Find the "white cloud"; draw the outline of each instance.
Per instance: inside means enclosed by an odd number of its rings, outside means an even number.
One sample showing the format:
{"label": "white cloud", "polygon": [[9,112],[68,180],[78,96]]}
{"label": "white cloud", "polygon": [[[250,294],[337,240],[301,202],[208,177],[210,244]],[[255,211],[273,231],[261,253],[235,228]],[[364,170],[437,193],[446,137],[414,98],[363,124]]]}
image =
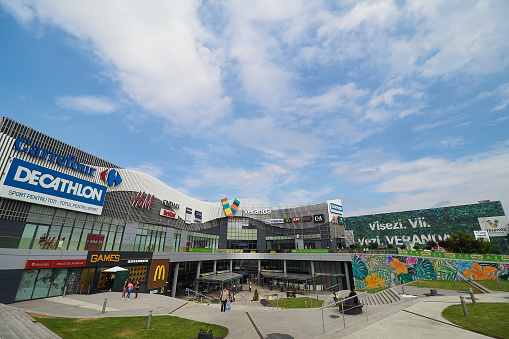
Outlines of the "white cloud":
{"label": "white cloud", "polygon": [[363,209],[348,212],[352,215],[386,212],[434,207],[440,202],[447,201],[452,205],[473,203],[485,199],[509,201],[509,194],[505,188],[509,187],[509,178],[506,173],[509,166],[509,149],[506,142],[499,149],[454,160],[435,157],[427,157],[407,162],[399,161],[395,159],[383,160],[385,153],[379,149],[372,158],[365,158],[366,152],[356,154],[352,159],[335,165],[336,173],[356,182],[371,183],[371,194],[385,194],[391,196],[388,204],[372,209]]}
{"label": "white cloud", "polygon": [[462,137],[447,137],[439,141],[440,146],[446,148],[454,148],[463,145],[467,143],[465,139]]}
{"label": "white cloud", "polygon": [[285,192],[280,203],[283,206],[293,206],[309,204],[316,204],[319,200],[321,198],[327,195],[332,192],[332,187],[323,187],[313,190],[299,189],[289,192]]}
{"label": "white cloud", "polygon": [[118,109],[118,105],[110,99],[105,97],[99,96],[63,96],[55,99],[55,104],[63,109],[70,110],[81,113],[86,114],[108,114],[113,112]]}
{"label": "white cloud", "polygon": [[135,167],[128,167],[127,169],[144,173],[152,176],[159,179],[164,176],[164,172],[163,168],[155,164],[150,163],[146,162]]}

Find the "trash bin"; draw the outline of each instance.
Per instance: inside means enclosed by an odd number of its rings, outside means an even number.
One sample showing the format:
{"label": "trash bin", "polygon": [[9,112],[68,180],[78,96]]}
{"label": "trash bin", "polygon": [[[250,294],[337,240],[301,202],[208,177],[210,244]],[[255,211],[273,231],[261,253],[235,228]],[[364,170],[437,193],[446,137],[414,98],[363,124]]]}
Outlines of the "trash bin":
{"label": "trash bin", "polygon": [[270,287],[270,291],[272,291],[273,290],[273,286],[271,285]]}
{"label": "trash bin", "polygon": [[240,291],[243,291],[243,286],[241,284],[240,289]]}
{"label": "trash bin", "polygon": [[284,292],[284,287],[281,287],[281,292]]}

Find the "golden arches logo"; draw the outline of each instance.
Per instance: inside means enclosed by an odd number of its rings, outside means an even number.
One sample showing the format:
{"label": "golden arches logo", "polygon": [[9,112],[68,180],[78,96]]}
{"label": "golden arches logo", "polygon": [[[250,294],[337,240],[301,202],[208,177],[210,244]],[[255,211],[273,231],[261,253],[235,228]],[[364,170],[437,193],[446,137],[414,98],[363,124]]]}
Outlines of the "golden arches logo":
{"label": "golden arches logo", "polygon": [[165,277],[165,269],[164,265],[159,265],[158,267],[157,265],[154,275],[154,283],[157,280],[164,279]]}

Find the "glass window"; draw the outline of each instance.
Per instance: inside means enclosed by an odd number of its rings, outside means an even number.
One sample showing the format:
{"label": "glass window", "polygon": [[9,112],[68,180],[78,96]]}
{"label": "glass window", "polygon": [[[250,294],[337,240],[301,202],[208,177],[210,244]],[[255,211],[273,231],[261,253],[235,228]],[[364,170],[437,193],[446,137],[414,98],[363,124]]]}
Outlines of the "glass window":
{"label": "glass window", "polygon": [[56,250],[58,245],[60,232],[62,227],[58,226],[52,225],[49,230],[48,239],[47,237],[46,243],[47,243],[45,247],[47,249]]}
{"label": "glass window", "polygon": [[106,241],[105,247],[105,251],[111,251],[113,247],[113,245],[115,238],[115,234],[116,226],[111,226],[109,230],[109,234]]}
{"label": "glass window", "polygon": [[[45,249],[46,247],[48,236],[47,231],[48,233],[49,226],[43,225],[39,225],[36,232],[35,239],[35,240],[32,245],[32,249]],[[44,235],[44,241],[42,237],[42,236]]]}
{"label": "glass window", "polygon": [[81,235],[83,230],[82,227],[76,226],[75,226],[72,232],[72,233],[69,244],[68,245],[68,250],[75,250],[80,249],[78,250],[83,250],[85,245],[85,242],[80,242]]}
{"label": "glass window", "polygon": [[15,300],[16,301],[30,300],[32,295],[33,289],[35,285],[36,277],[37,279],[38,270],[25,270],[24,272],[16,295]]}
{"label": "glass window", "polygon": [[63,268],[59,269],[53,269],[53,273],[49,292],[48,297],[58,296],[63,294],[64,285],[68,270],[67,268]]}
{"label": "glass window", "polygon": [[52,269],[40,269],[39,274],[36,280],[34,290],[33,292],[32,299],[42,298],[47,297],[49,289],[51,285],[52,277]]}
{"label": "glass window", "polygon": [[122,240],[123,227],[117,227],[117,229],[114,246],[113,251],[116,251],[120,249],[121,240]]}
{"label": "glass window", "polygon": [[[62,250],[66,250],[69,243],[70,237],[72,231],[72,227],[62,227],[62,232],[61,230],[60,238],[59,242],[63,240],[62,245],[60,249]],[[59,246],[60,247],[59,245],[57,248],[57,250]]]}
{"label": "glass window", "polygon": [[23,231],[22,238],[19,244],[18,248],[21,249],[30,249],[31,247],[32,241],[38,242],[38,238],[37,240],[34,239],[34,235],[37,227],[37,225],[31,224],[26,224]]}

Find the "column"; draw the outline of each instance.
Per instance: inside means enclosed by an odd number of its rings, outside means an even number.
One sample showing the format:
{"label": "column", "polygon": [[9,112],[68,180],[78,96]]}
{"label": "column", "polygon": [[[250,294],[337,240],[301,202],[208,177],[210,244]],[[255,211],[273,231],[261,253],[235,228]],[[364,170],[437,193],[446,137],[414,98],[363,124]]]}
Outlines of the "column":
{"label": "column", "polygon": [[195,284],[195,292],[199,292],[199,283],[197,279],[201,278],[200,277],[200,274],[202,261],[199,261],[197,265],[197,270]]}
{"label": "column", "polygon": [[[314,261],[310,261],[310,266],[311,274],[313,277],[314,279],[315,275],[315,270]],[[313,290],[316,291],[316,279],[311,280],[313,281]]]}
{"label": "column", "polygon": [[230,259],[230,272],[233,272],[233,261],[234,260]]}
{"label": "column", "polygon": [[349,291],[351,287],[350,280],[350,275],[349,271],[348,264],[347,262],[343,262],[344,264],[346,279],[346,286]]}
{"label": "column", "polygon": [[261,265],[261,261],[262,260],[258,259],[258,271],[257,276],[258,280],[258,284],[260,284],[260,277]]}
{"label": "column", "polygon": [[284,266],[283,264],[283,270],[286,275],[287,271],[287,266],[286,259],[284,259],[283,262]]}
{"label": "column", "polygon": [[217,261],[218,260],[214,260],[213,265],[213,269],[214,275],[216,273]]}
{"label": "column", "polygon": [[177,283],[178,275],[179,263],[176,263],[175,269],[174,272],[173,282],[172,291],[172,297],[176,297],[176,293]]}

